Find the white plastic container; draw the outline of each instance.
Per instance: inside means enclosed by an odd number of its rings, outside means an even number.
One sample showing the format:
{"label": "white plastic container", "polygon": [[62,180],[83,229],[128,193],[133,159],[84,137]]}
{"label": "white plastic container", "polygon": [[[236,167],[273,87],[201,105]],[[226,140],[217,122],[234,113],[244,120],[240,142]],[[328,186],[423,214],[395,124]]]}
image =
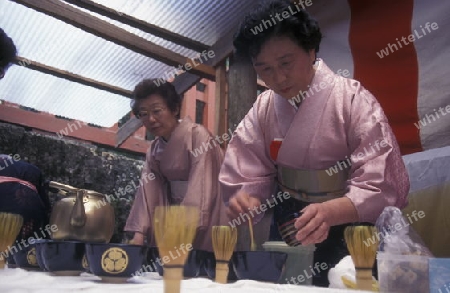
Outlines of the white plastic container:
{"label": "white plastic container", "polygon": [[411,255],[397,255],[377,252],[378,277],[380,292],[385,293],[429,293],[429,276],[428,263],[429,257],[425,256]]}
{"label": "white plastic container", "polygon": [[302,245],[294,247],[289,246],[283,241],[272,241],[261,244],[266,251],[276,251],[283,252],[288,254],[287,260],[285,265],[285,269],[280,279],[280,283],[302,285],[311,285],[313,275],[317,272],[317,268],[313,268],[313,258],[315,249],[315,245],[302,246]]}

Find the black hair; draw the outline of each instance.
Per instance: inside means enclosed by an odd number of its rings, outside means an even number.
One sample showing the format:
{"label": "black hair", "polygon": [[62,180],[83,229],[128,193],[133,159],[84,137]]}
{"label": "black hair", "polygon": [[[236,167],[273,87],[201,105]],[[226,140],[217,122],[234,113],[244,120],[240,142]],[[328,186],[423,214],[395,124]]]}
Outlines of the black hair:
{"label": "black hair", "polygon": [[138,84],[136,86],[133,92],[131,106],[133,114],[138,117],[139,107],[139,102],[142,100],[147,98],[151,95],[156,94],[160,96],[165,102],[168,108],[173,112],[178,111],[177,117],[179,120],[180,115],[182,99],[178,93],[177,93],[175,88],[170,82],[160,83],[160,81],[156,79],[144,79]]}
{"label": "black hair", "polygon": [[17,49],[12,40],[4,31],[4,30],[0,28],[0,69],[5,70],[6,70],[9,65],[13,62],[16,57],[17,53]]}
{"label": "black hair", "polygon": [[[271,0],[260,3],[253,11],[246,15],[234,37],[233,44],[235,48],[235,55],[249,61],[258,55],[264,43],[271,38],[275,36],[286,36],[290,38],[307,52],[313,49],[317,54],[322,37],[318,22],[296,4],[288,0]],[[279,18],[281,14],[284,18]],[[278,18],[275,17],[278,13]]]}

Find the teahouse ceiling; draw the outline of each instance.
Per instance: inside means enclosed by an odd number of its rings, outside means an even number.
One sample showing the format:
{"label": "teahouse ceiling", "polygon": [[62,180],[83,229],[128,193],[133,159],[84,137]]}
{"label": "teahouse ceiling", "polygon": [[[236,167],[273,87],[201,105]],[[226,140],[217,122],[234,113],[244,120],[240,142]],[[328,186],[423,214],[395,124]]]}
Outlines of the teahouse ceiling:
{"label": "teahouse ceiling", "polygon": [[[0,26],[16,43],[22,66],[12,66],[0,84],[0,99],[40,111],[105,127],[110,127],[130,111],[128,95],[137,83],[144,78],[163,78],[179,64],[185,64],[189,58],[196,58],[202,50],[214,50],[216,57],[179,76],[175,81],[178,91],[184,91],[202,77],[214,78],[213,66],[231,52],[231,37],[243,15],[253,7],[257,1],[224,0],[178,1],[152,0],[98,0],[94,2],[83,0],[74,1],[44,0],[0,0]],[[135,28],[123,22],[139,27]]]}

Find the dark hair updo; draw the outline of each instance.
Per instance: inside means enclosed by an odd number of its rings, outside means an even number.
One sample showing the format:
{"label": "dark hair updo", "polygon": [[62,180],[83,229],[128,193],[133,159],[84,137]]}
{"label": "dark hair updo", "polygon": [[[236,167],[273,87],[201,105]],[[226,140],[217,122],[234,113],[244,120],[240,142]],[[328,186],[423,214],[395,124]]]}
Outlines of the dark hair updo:
{"label": "dark hair updo", "polygon": [[182,99],[176,91],[175,87],[169,82],[162,83],[158,80],[154,79],[145,79],[135,86],[133,93],[131,105],[132,111],[135,116],[138,116],[139,108],[139,102],[147,98],[151,95],[156,94],[160,96],[165,102],[168,108],[173,112],[178,111],[177,117],[179,120],[180,115]]}
{"label": "dark hair updo", "polygon": [[0,69],[5,70],[6,70],[9,65],[13,62],[16,57],[17,53],[17,50],[11,38],[0,28]]}
{"label": "dark hair updo", "polygon": [[[300,6],[288,0],[271,0],[259,4],[253,11],[246,15],[234,37],[233,44],[235,48],[235,54],[239,57],[249,61],[254,58],[259,54],[264,43],[271,38],[285,36],[289,37],[307,52],[312,49],[318,52],[322,36],[318,23],[305,11],[299,8]],[[275,17],[278,13],[278,19]],[[283,15],[282,19],[279,18]]]}

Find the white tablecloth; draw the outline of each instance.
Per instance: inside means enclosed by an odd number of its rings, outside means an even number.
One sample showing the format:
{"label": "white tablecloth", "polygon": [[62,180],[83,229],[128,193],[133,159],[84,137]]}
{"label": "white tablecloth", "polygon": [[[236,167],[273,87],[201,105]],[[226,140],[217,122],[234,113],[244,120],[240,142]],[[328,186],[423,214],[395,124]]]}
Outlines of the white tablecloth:
{"label": "white tablecloth", "polygon": [[[139,292],[164,293],[163,280],[155,273],[149,273],[140,277],[134,277],[123,284],[112,284],[101,282],[100,278],[83,272],[80,276],[54,276],[49,273],[34,271],[28,271],[21,269],[9,269],[0,270],[0,292],[3,293],[48,293],[75,292],[90,293]],[[342,293],[355,293],[364,291],[321,288],[309,286],[300,286],[288,284],[274,284],[247,280],[243,280],[228,284],[219,284],[205,278],[194,278],[196,279],[183,280],[181,286],[181,293],[204,293],[208,292],[221,293],[246,293],[250,292],[259,293],[292,293],[304,292],[311,293],[329,293],[333,292]]]}

